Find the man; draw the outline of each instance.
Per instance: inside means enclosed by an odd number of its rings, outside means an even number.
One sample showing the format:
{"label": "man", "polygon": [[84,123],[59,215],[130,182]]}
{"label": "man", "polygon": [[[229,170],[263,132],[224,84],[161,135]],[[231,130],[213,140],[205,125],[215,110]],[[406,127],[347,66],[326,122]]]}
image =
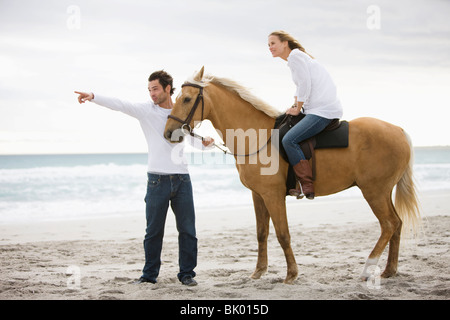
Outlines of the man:
{"label": "man", "polygon": [[[102,106],[127,114],[139,120],[148,145],[148,176],[147,193],[145,198],[146,206],[146,216],[147,226],[144,240],[145,262],[142,276],[135,283],[141,283],[145,282],[156,283],[161,263],[161,254],[165,223],[169,202],[176,217],[176,224],[179,235],[178,239],[179,245],[179,269],[178,278],[183,285],[196,286],[194,269],[197,263],[197,242],[195,226],[195,215],[191,182],[186,162],[175,161],[172,157],[172,152],[177,145],[169,143],[163,136],[165,124],[173,106],[172,95],[174,91],[172,77],[164,71],[156,71],[149,76],[148,83],[148,89],[152,100],[144,103],[133,103],[115,98],[106,97],[98,94],[74,91],[78,94],[79,103],[90,101]],[[204,147],[212,142],[208,139],[203,142]]]}

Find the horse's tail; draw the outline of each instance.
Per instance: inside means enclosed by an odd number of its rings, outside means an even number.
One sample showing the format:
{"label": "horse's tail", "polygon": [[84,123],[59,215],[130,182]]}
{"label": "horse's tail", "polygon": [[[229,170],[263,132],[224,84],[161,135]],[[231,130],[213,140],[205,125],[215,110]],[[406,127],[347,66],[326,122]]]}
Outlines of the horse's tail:
{"label": "horse's tail", "polygon": [[414,236],[418,232],[421,221],[421,217],[420,208],[413,176],[413,167],[414,155],[412,143],[410,136],[406,132],[405,133],[410,149],[411,154],[408,166],[397,184],[395,198],[395,207],[398,214],[403,223],[403,229],[407,234],[411,231]]}

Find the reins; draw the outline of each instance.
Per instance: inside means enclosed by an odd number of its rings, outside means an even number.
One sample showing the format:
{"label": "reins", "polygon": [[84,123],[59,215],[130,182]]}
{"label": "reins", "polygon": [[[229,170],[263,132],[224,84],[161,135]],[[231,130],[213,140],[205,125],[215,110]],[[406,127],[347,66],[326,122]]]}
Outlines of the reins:
{"label": "reins", "polygon": [[[247,157],[258,154],[258,153],[266,147],[271,140],[272,136],[271,136],[265,144],[258,150],[252,153],[246,154],[239,154],[230,152],[226,145],[222,143],[221,145],[214,143],[214,146],[226,154],[234,156],[243,157]],[[195,138],[201,139],[203,141],[206,139],[202,136],[197,134],[192,131],[191,133],[189,134]]]}
{"label": "reins", "polygon": [[[182,132],[186,129],[191,136],[200,140],[205,141],[204,137],[193,132],[193,128],[189,125],[192,120],[200,102],[200,100],[202,104],[201,122],[203,121],[204,113],[204,104],[203,91],[203,87],[199,85],[190,83],[186,83],[181,86],[183,87],[188,86],[194,87],[199,89],[199,93],[195,101],[193,106],[188,115],[184,121],[177,117],[172,115],[168,115],[168,117],[182,124],[181,128]],[[247,157],[257,154],[268,145],[272,138],[272,134],[267,141],[260,149],[255,152],[247,154],[239,154],[230,152],[224,143],[220,145],[214,143],[214,146],[226,154],[234,156]]]}

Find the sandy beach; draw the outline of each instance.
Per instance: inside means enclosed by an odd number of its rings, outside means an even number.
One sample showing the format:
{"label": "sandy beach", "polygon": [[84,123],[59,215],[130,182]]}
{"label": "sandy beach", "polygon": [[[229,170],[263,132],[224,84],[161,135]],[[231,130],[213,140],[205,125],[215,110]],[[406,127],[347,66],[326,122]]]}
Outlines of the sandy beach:
{"label": "sandy beach", "polygon": [[[197,211],[197,231],[199,247],[197,274],[198,287],[181,286],[176,277],[178,270],[178,245],[173,215],[169,211],[162,257],[161,271],[157,284],[132,284],[141,274],[144,256],[142,247],[145,225],[144,213],[132,212],[125,216],[111,218],[12,224],[0,224],[0,299],[21,300],[56,300],[113,299],[154,300],[300,300],[332,299],[337,300],[400,299],[441,300],[450,298],[450,200],[448,192],[419,195],[425,219],[419,239],[403,241],[400,253],[398,276],[388,279],[373,279],[369,282],[358,280],[366,259],[378,239],[380,229],[377,221],[362,197],[345,199],[321,198],[311,201],[288,202],[288,214],[293,248],[299,268],[299,276],[293,285],[282,284],[286,271],[285,259],[272,227],[269,239],[269,270],[259,281],[249,278],[256,264],[257,246],[253,206]],[[385,265],[387,249],[378,263],[382,271]]]}

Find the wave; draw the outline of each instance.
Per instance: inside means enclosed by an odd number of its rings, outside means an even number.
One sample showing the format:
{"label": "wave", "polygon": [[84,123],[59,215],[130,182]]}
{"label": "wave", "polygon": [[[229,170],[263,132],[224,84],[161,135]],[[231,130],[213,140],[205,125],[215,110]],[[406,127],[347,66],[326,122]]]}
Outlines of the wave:
{"label": "wave", "polygon": [[437,163],[435,164],[419,164],[414,166],[414,175],[416,179],[418,186],[419,190],[424,191],[441,190],[445,190],[450,189],[450,164],[446,163]]}
{"label": "wave", "polygon": [[[144,200],[147,180],[145,164],[119,164],[111,162],[101,164],[44,166],[34,167],[0,169],[0,222],[17,221],[50,220],[83,218],[113,215],[121,215],[133,212],[144,212],[145,206]],[[190,170],[196,208],[200,209],[218,207],[228,207],[252,204],[251,192],[241,184],[235,165],[228,163],[219,165],[213,163],[209,164],[194,164],[190,166]],[[419,191],[450,190],[450,163],[415,164],[414,171]],[[333,197],[349,197],[360,196],[359,189],[354,188],[332,196]]]}

